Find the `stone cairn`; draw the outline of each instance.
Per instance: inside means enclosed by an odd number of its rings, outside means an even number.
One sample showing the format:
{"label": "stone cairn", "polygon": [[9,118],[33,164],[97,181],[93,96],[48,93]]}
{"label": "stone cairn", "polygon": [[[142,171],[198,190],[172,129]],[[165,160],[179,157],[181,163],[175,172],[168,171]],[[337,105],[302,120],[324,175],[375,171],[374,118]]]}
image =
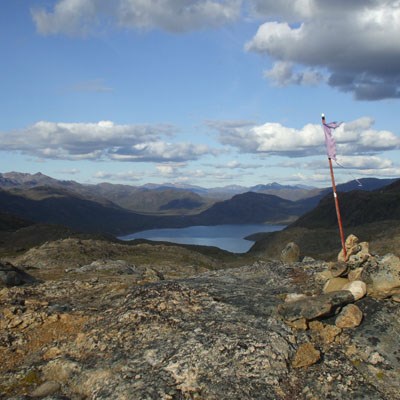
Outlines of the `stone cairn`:
{"label": "stone cairn", "polygon": [[[344,259],[343,250],[339,253],[337,262],[328,263],[328,269],[316,274],[316,280],[324,284],[321,295],[309,296],[304,294],[292,293],[287,295],[284,303],[278,306],[278,313],[288,325],[297,330],[308,330],[317,331],[320,338],[326,344],[333,343],[343,329],[354,329],[362,323],[363,313],[355,303],[367,295],[379,300],[390,298],[396,302],[400,302],[400,258],[390,253],[382,257],[370,254],[368,242],[360,242],[356,236],[351,235],[346,238],[345,244],[348,258]],[[298,350],[292,364],[294,368],[306,367],[315,363],[320,359],[321,355],[312,343],[304,343]],[[282,251],[282,259],[296,247],[291,244]],[[335,317],[334,324],[324,324],[322,320],[331,317]]]}

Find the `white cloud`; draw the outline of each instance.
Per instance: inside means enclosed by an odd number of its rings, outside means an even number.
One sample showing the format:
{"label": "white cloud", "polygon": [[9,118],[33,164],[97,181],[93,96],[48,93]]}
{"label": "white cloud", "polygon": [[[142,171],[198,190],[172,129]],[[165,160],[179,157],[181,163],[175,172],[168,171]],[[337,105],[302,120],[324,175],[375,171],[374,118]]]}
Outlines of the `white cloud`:
{"label": "white cloud", "polygon": [[364,176],[370,176],[386,178],[398,178],[400,175],[400,168],[398,167],[392,167],[394,168],[374,169],[370,169],[362,170],[358,171],[358,173]]}
{"label": "white cloud", "polygon": [[54,6],[53,11],[47,11],[46,9],[38,7],[32,9],[32,16],[37,28],[38,32],[45,35],[61,33],[69,35],[83,35],[88,33],[93,30],[93,25],[96,25],[96,21],[100,12],[105,5],[105,1],[71,0],[59,0]]}
{"label": "white cloud", "polygon": [[132,146],[118,149],[112,152],[109,156],[112,160],[123,161],[147,161],[151,162],[170,161],[180,162],[190,160],[196,160],[202,156],[214,152],[208,146],[199,144],[199,145],[188,143],[173,143],[156,140],[158,141],[140,143]]}
{"label": "white cloud", "polygon": [[[374,100],[400,97],[400,28],[400,4],[398,0],[337,1],[298,0],[274,2],[253,0],[254,9],[263,16],[276,19],[262,24],[255,35],[246,45],[247,50],[267,54],[276,61],[295,64],[306,69],[312,68],[327,72],[329,76],[328,84],[342,91],[352,92],[357,99],[366,100]],[[274,67],[269,74],[274,75]]]}
{"label": "white cloud", "polygon": [[15,151],[35,156],[39,158],[75,160],[101,160],[110,159],[120,161],[178,161],[193,160],[214,151],[207,146],[184,143],[174,143],[162,140],[163,137],[172,137],[176,130],[173,126],[164,124],[144,125],[119,125],[109,121],[100,121],[96,123],[57,123],[45,121],[40,121],[22,130],[0,133],[0,139],[2,143],[2,150],[9,151]]}
{"label": "white cloud", "polygon": [[58,0],[51,10],[38,7],[32,10],[32,16],[38,31],[44,35],[56,34],[79,35],[85,35],[95,32],[101,26],[112,24],[122,28],[145,29],[160,29],[172,32],[190,31],[209,27],[213,28],[235,20],[240,16],[242,0],[193,0],[189,2],[185,0],[115,0],[111,1],[107,0]]}
{"label": "white cloud", "polygon": [[[222,144],[232,146],[244,153],[261,153],[291,157],[302,157],[321,154],[325,154],[325,147],[324,136],[320,125],[308,124],[300,129],[290,128],[277,123],[266,123],[262,125],[254,126],[235,124],[228,120],[226,125],[221,121],[212,125],[219,133],[219,139]],[[364,118],[340,125],[333,133],[336,140],[338,155],[372,155],[379,152],[400,149],[400,138],[392,132],[383,130],[379,131],[371,128],[374,122],[371,118]]]}
{"label": "white cloud", "polygon": [[265,17],[272,18],[282,17],[291,21],[298,21],[299,19],[310,18],[315,12],[315,0],[278,0],[280,1],[272,0],[250,0],[250,6],[251,12],[254,16],[265,18]]}
{"label": "white cloud", "polygon": [[262,164],[246,163],[239,162],[238,160],[232,160],[225,163],[211,164],[205,164],[205,166],[211,167],[217,169],[231,169],[233,170],[238,169],[242,170],[251,169],[256,169],[264,166]]}
{"label": "white cloud", "polygon": [[170,165],[165,165],[161,164],[161,165],[156,166],[158,172],[163,176],[174,175],[176,171],[176,169],[174,166]]}
{"label": "white cloud", "polygon": [[[338,164],[346,169],[368,170],[373,169],[377,170],[384,169],[393,168],[393,162],[392,160],[375,156],[337,156]],[[316,169],[326,169],[328,164],[326,160],[317,159],[319,160],[313,160],[302,165],[302,168],[315,170]],[[293,168],[294,164],[289,167]]]}
{"label": "white cloud", "polygon": [[339,161],[343,166],[347,168],[351,168],[361,170],[365,170],[372,169],[379,170],[391,168],[393,167],[393,161],[375,156],[351,156],[353,157],[346,156],[342,156]]}
{"label": "white cloud", "polygon": [[190,168],[185,165],[184,168],[180,168],[174,164],[156,165],[157,173],[152,176],[159,179],[161,176],[168,179],[169,181],[177,183],[185,183],[196,184],[198,181],[200,185],[205,178],[208,183],[213,182],[230,183],[233,181],[240,181],[243,177],[243,173],[239,174],[222,172],[221,170],[210,165],[208,168]]}
{"label": "white cloud", "polygon": [[163,176],[175,176],[180,174],[183,167],[186,167],[186,163],[165,163],[157,165],[156,164],[157,173]]}
{"label": "white cloud", "polygon": [[245,153],[260,153],[277,154],[287,156],[305,156],[311,154],[315,151],[315,147],[322,146],[324,142],[324,137],[320,126],[309,124],[300,130],[286,127],[278,123],[268,123],[257,126],[241,126],[235,127],[230,123],[224,127],[222,121],[218,126],[219,134],[219,141],[223,144],[232,146]]}
{"label": "white cloud", "polygon": [[264,71],[264,77],[265,77],[272,81],[273,84],[280,87],[287,86],[293,84],[300,85],[313,86],[318,84],[324,79],[321,73],[317,71],[309,69],[299,72],[294,72],[292,63],[279,61],[275,63],[271,69]]}
{"label": "white cloud", "polygon": [[81,173],[81,171],[79,169],[75,168],[72,168],[68,169],[64,169],[57,171],[59,173],[69,175],[76,175]]}
{"label": "white cloud", "polygon": [[127,171],[114,173],[101,171],[97,171],[93,176],[94,178],[98,180],[102,180],[107,179],[105,180],[120,181],[138,181],[144,177],[140,173],[133,171]]}
{"label": "white cloud", "polygon": [[[264,74],[276,84],[283,86],[290,84],[317,84],[327,79],[328,84],[342,91],[353,93],[357,100],[375,100],[400,97],[400,4],[398,0],[337,0],[333,1],[313,0],[145,0],[57,0],[52,7],[37,7],[32,10],[32,17],[40,34],[47,35],[57,34],[78,35],[89,35],[108,28],[149,30],[156,29],[177,33],[217,27],[252,16],[268,21],[261,25],[255,35],[245,46],[247,50],[269,55],[276,64]],[[293,65],[296,69],[290,73],[287,65]],[[110,89],[105,85],[96,85],[100,87]]]}
{"label": "white cloud", "polygon": [[385,130],[381,130],[379,131],[372,129],[374,122],[371,118],[365,117],[349,123],[344,124],[336,130],[337,132],[335,135],[337,143],[338,154],[372,154],[384,151],[400,149],[400,137],[389,131]]}
{"label": "white cloud", "polygon": [[168,179],[173,182],[178,183],[193,183],[193,181],[197,179],[208,178],[210,177],[206,172],[201,169],[186,169],[186,164],[182,163],[167,163],[163,164],[156,165],[157,173],[152,176],[158,178],[161,176]]}
{"label": "white cloud", "polygon": [[302,173],[299,172],[294,174],[287,178],[287,181],[292,182],[298,183],[313,184],[320,184],[329,185],[330,181],[330,179],[329,174],[314,173],[309,175]]}

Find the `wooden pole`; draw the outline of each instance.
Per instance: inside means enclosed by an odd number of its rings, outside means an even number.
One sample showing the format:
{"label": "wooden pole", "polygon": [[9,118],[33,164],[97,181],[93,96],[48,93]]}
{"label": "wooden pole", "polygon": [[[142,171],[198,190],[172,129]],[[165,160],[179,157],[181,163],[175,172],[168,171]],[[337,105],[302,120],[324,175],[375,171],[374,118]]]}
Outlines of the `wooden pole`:
{"label": "wooden pole", "polygon": [[[342,247],[344,258],[346,261],[347,259],[347,253],[345,245],[345,241],[343,229],[342,225],[342,221],[340,211],[338,198],[337,194],[335,181],[332,163],[332,161],[330,157],[328,157],[332,186],[334,199],[336,212],[338,223],[340,236]],[[323,113],[322,116],[322,124],[325,124],[325,117]]]}

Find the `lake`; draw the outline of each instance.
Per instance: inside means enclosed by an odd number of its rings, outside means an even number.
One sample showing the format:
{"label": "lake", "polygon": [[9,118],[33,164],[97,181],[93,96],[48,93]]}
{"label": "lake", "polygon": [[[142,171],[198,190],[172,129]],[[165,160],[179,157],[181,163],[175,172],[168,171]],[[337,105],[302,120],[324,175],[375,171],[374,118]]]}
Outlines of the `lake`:
{"label": "lake", "polygon": [[119,237],[122,240],[145,239],[155,241],[165,241],[180,244],[187,244],[209,246],[213,246],[235,253],[244,253],[248,251],[255,242],[243,239],[252,234],[260,232],[271,232],[281,230],[286,226],[284,225],[250,224],[244,225],[227,225],[205,226],[192,226],[184,228],[169,229],[155,229],[143,231]]}

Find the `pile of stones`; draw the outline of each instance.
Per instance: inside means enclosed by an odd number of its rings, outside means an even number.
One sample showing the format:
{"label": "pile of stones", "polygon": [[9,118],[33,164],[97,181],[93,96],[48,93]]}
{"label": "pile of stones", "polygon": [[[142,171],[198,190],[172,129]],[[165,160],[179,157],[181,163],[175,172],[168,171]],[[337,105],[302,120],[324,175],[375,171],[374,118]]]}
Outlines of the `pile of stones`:
{"label": "pile of stones", "polygon": [[[400,302],[400,259],[391,253],[381,257],[370,254],[368,242],[360,242],[356,236],[351,235],[346,238],[345,246],[347,254],[345,258],[343,250],[338,254],[338,261],[329,263],[327,269],[316,274],[316,279],[322,286],[322,293],[317,295],[308,295],[301,293],[290,293],[286,295],[285,302],[279,305],[277,309],[278,313],[289,326],[298,330],[319,330],[328,342],[332,341],[345,329],[357,328],[363,321],[363,313],[356,303],[366,295],[378,300],[390,298],[393,302]],[[311,343],[306,343],[304,348],[300,347],[297,357],[294,361],[294,367],[301,367],[315,364],[320,358],[320,354]],[[287,260],[289,254],[297,256],[301,253],[296,245],[292,243],[286,246],[281,255]],[[325,324],[321,321],[329,319],[331,323]]]}

